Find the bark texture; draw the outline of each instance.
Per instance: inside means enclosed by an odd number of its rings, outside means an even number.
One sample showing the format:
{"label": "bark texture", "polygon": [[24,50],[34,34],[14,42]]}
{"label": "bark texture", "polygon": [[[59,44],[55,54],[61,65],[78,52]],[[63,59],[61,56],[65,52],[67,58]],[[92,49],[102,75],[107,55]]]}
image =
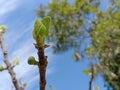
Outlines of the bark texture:
{"label": "bark texture", "polygon": [[46,74],[47,60],[47,56],[44,55],[44,49],[46,48],[42,47],[35,47],[39,50],[38,51],[39,64],[38,65],[39,71],[40,75],[39,73],[40,77],[40,90],[45,90],[46,84]]}

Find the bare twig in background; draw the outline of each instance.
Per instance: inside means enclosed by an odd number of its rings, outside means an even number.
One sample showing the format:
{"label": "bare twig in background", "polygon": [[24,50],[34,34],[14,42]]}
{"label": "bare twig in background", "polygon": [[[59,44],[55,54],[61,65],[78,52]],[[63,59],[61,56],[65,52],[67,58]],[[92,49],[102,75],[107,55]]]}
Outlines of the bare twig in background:
{"label": "bare twig in background", "polygon": [[4,61],[7,67],[7,69],[12,79],[12,81],[14,85],[16,90],[25,90],[21,87],[20,87],[16,78],[15,71],[14,73],[13,68],[11,64],[8,59],[8,54],[4,44],[3,41],[2,33],[0,31],[0,43],[1,47],[4,57]]}
{"label": "bare twig in background", "polygon": [[91,61],[91,75],[89,85],[89,90],[92,90],[93,85],[92,85],[94,77],[94,67]]}

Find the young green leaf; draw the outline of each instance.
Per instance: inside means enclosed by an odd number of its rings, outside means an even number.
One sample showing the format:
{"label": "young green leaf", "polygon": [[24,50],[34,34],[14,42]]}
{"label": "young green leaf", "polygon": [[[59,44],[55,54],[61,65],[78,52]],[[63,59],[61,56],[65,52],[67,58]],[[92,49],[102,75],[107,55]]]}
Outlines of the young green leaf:
{"label": "young green leaf", "polygon": [[39,30],[41,22],[40,22],[38,18],[35,20],[34,27],[34,29],[32,33],[34,39],[37,40],[37,35],[36,35],[38,30]]}
{"label": "young green leaf", "polygon": [[18,58],[15,58],[12,63],[14,64],[12,65],[18,65],[19,63],[19,62]]}
{"label": "young green leaf", "polygon": [[89,70],[83,70],[82,72],[87,75],[89,76],[91,73]]}
{"label": "young green leaf", "polygon": [[48,36],[50,25],[51,19],[48,15],[46,18],[45,16],[42,20],[42,22],[46,28],[46,36]]}
{"label": "young green leaf", "polygon": [[50,22],[50,18],[46,17],[42,19],[44,20],[40,21],[38,18],[35,20],[34,29],[32,33],[33,37],[36,41],[38,45],[43,46],[44,46],[44,41],[46,37],[48,34],[48,30],[47,29],[49,28]]}

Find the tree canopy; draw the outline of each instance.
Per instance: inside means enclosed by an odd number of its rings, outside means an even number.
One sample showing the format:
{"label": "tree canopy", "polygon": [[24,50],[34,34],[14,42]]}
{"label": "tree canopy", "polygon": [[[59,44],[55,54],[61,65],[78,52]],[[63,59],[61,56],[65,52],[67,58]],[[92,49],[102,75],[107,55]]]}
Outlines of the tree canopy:
{"label": "tree canopy", "polygon": [[116,6],[115,2],[113,7],[112,3],[113,4],[111,1],[110,8],[108,8],[107,12],[102,12],[101,10],[100,15],[100,17],[98,14],[96,21],[95,19],[96,24],[92,26],[90,30],[90,34],[93,46],[96,51],[99,58],[99,62],[100,61],[98,65],[99,70],[101,71],[103,76],[107,82],[108,82],[110,86],[112,86],[114,90],[119,90],[120,86],[120,66],[119,68],[120,62],[120,25],[119,27],[120,21],[120,16],[119,18],[120,14],[120,6],[118,3]]}
{"label": "tree canopy", "polygon": [[56,53],[68,50],[72,48],[76,48],[80,47],[80,44],[83,39],[84,39],[85,29],[84,31],[86,25],[83,23],[87,22],[85,20],[88,15],[89,18],[89,10],[94,11],[96,11],[96,6],[97,8],[99,4],[99,0],[74,0],[73,3],[71,3],[67,0],[51,0],[53,1],[46,6],[39,5],[41,6],[38,8],[38,12],[37,14],[41,17],[47,16],[51,16],[52,22],[51,31],[49,36],[48,41],[55,43],[54,44],[53,48],[55,53]]}
{"label": "tree canopy", "polygon": [[[40,5],[40,6],[37,11],[38,16],[42,17],[47,16],[51,16],[52,22],[52,26],[48,40],[49,41],[54,43],[53,50],[54,48],[54,52],[60,52],[68,50],[72,48],[79,51],[79,49],[85,38],[89,38],[91,41],[91,45],[97,56],[99,60],[99,61],[96,65],[97,71],[99,71],[103,76],[110,86],[115,90],[119,90],[120,86],[120,66],[119,68],[120,62],[120,25],[119,27],[120,21],[120,2],[117,0],[109,0],[109,1],[106,8],[101,10],[100,6],[102,1],[96,0],[73,0],[71,4],[68,0],[52,0],[48,5],[44,6]],[[77,56],[79,55],[74,54]]]}

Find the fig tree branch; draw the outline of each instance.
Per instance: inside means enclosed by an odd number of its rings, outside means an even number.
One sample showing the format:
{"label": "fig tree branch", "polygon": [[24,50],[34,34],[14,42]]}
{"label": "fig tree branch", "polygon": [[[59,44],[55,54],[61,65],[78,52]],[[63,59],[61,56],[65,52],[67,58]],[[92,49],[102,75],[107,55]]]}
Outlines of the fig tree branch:
{"label": "fig tree branch", "polygon": [[23,88],[19,86],[18,81],[17,81],[15,73],[11,64],[8,59],[8,55],[7,51],[3,42],[3,36],[1,32],[0,33],[0,44],[4,58],[4,63],[6,64],[7,68],[8,71],[12,79],[12,81],[16,90],[23,90]]}

